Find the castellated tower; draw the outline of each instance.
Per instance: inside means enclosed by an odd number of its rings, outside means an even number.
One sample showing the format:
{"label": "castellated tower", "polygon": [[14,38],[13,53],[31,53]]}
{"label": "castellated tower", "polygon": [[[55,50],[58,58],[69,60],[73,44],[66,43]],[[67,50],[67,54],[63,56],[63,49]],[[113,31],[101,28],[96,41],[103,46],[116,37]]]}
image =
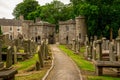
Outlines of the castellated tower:
{"label": "castellated tower", "polygon": [[87,29],[86,25],[85,18],[84,16],[78,16],[80,17],[76,17],[76,39],[81,40],[81,43],[84,44],[85,38],[85,37],[87,34]]}

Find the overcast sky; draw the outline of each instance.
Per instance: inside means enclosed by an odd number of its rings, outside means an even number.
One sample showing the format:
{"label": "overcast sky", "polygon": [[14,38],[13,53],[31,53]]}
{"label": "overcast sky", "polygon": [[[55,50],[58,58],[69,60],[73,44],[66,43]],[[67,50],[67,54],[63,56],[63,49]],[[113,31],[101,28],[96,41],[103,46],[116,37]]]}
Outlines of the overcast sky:
{"label": "overcast sky", "polygon": [[[12,14],[13,10],[17,4],[23,1],[24,0],[0,0],[0,18],[3,18],[10,19],[14,18]],[[49,3],[54,0],[35,0],[38,1],[40,5],[44,5],[45,3]],[[68,4],[70,1],[71,0],[58,0],[66,4]]]}

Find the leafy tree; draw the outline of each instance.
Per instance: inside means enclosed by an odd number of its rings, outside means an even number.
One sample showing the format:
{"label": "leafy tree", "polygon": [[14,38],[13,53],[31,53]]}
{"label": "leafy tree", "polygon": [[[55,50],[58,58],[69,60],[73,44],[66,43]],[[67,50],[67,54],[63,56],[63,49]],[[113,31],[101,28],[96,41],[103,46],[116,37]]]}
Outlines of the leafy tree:
{"label": "leafy tree", "polygon": [[113,37],[114,39],[117,35],[117,30],[118,30],[120,23],[120,19],[119,21],[120,15],[119,16],[120,12],[120,0],[105,0],[107,1],[103,0],[71,0],[71,1],[73,4],[74,11],[76,16],[83,15],[86,17],[86,21],[88,26],[88,35],[91,36],[98,35],[96,36],[101,36],[101,35],[106,37],[109,38],[110,38],[110,36],[109,32],[113,32]]}
{"label": "leafy tree", "polygon": [[31,20],[35,20],[36,18],[40,16],[41,12],[41,6],[38,6],[36,10],[32,12],[29,13],[27,17],[27,19]]}
{"label": "leafy tree", "polygon": [[23,15],[25,19],[28,19],[28,17],[27,17],[29,13],[36,11],[37,7],[38,5],[39,7],[38,1],[34,0],[23,0],[23,2],[19,3],[15,8],[13,12],[13,14],[15,17],[16,18],[17,18],[21,15]]}

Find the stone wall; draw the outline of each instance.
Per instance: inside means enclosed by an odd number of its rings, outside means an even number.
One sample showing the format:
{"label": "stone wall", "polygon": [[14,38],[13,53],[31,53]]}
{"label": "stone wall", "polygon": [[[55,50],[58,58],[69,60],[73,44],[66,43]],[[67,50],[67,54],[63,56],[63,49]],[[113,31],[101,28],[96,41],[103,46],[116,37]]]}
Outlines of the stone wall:
{"label": "stone wall", "polygon": [[22,34],[22,26],[1,26],[1,29],[4,35],[5,33],[5,35],[8,34],[9,35],[9,39],[13,39],[12,40],[17,38],[17,37],[19,33]]}
{"label": "stone wall", "polygon": [[59,40],[60,44],[72,44],[72,40],[75,39],[75,21],[73,20],[69,20],[64,22],[59,22]]}
{"label": "stone wall", "polygon": [[77,16],[75,20],[61,21],[59,23],[59,43],[62,44],[72,44],[72,41],[75,40],[80,40],[82,45],[83,44],[84,44],[86,33],[87,35],[87,32],[86,27],[87,29],[85,21],[85,17],[81,16],[78,17]]}
{"label": "stone wall", "polygon": [[48,35],[54,35],[55,31],[55,25],[53,25],[49,23],[41,21],[40,22],[34,23],[29,25],[29,33],[30,37],[29,35],[30,39],[33,39],[35,41],[40,41],[44,39],[46,39],[50,36]]}

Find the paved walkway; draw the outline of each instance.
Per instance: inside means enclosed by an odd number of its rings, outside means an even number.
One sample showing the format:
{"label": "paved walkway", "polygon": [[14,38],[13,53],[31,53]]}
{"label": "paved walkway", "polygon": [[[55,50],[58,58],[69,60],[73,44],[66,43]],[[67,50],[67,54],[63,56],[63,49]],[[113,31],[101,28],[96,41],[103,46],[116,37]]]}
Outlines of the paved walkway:
{"label": "paved walkway", "polygon": [[46,80],[80,80],[80,74],[76,66],[72,60],[58,48],[57,45],[52,45],[50,46],[53,53],[54,61],[54,66],[47,78]]}

